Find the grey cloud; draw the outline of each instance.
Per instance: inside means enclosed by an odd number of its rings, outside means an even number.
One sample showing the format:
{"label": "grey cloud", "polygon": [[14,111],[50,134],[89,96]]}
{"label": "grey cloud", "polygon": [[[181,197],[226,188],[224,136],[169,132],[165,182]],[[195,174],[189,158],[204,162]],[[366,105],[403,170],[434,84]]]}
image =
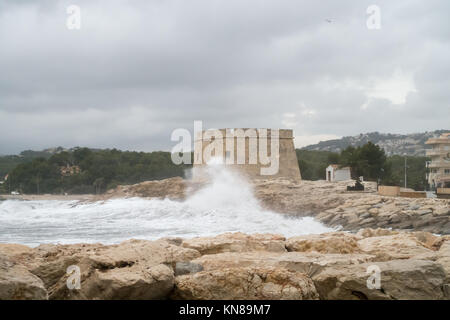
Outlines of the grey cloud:
{"label": "grey cloud", "polygon": [[[236,1],[178,0],[125,1],[10,1],[0,0],[0,153],[15,153],[25,149],[60,145],[69,146],[80,145],[142,150],[168,150],[174,144],[170,140],[171,131],[179,126],[192,130],[193,120],[203,120],[205,127],[283,127],[283,113],[294,113],[297,124],[294,129],[297,135],[351,135],[374,130],[385,132],[414,132],[448,127],[450,94],[449,89],[450,23],[447,16],[450,6],[447,1],[376,1],[381,8],[382,30],[371,31],[366,28],[366,8],[372,1],[327,1],[316,3],[305,1]],[[368,98],[368,91],[376,79],[388,80],[397,69],[413,76],[416,92],[406,93],[406,103],[398,105],[385,98]],[[82,30],[70,32],[65,26],[68,4],[78,4],[82,11]]]}

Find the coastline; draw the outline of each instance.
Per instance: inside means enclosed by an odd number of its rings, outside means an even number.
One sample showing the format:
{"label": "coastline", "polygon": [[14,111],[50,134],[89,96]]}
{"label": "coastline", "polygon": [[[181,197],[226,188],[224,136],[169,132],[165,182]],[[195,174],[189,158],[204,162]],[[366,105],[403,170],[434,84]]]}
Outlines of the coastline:
{"label": "coastline", "polygon": [[[38,299],[42,300],[91,299],[173,299],[181,300],[242,299],[348,300],[355,299],[435,299],[450,300],[450,235],[450,209],[450,199],[421,199],[381,196],[376,193],[373,184],[367,183],[368,193],[347,193],[345,187],[353,181],[330,183],[319,181],[303,181],[299,183],[285,180],[267,180],[253,183],[253,192],[263,207],[279,213],[298,217],[311,216],[328,226],[342,226],[346,232],[338,231],[316,234],[288,236],[268,233],[250,234],[238,232],[191,238],[169,237],[152,240],[131,239],[115,244],[107,245],[98,243],[52,244],[47,243],[32,247],[14,243],[0,243],[0,275],[4,280],[0,287],[0,299]],[[94,201],[134,197],[182,200],[203,186],[179,178],[174,178],[126,186],[120,186],[102,195],[7,195],[1,198],[25,200],[62,200]],[[67,286],[67,266],[80,267],[80,290],[70,290]],[[368,271],[374,268],[381,271],[381,288],[377,289],[367,287]]]}
{"label": "coastline", "polygon": [[[304,180],[297,182],[281,179],[273,180],[258,180],[252,182],[252,189],[255,197],[263,208],[284,215],[295,217],[313,217],[328,227],[334,228],[340,226],[346,231],[356,232],[363,228],[381,228],[397,230],[406,230],[425,231],[437,234],[450,234],[450,199],[396,197],[379,195],[376,191],[376,182],[364,182],[367,192],[350,192],[346,190],[347,186],[355,184],[353,180],[339,182],[313,181]],[[33,200],[84,201],[90,202],[139,197],[145,199],[166,199],[180,201],[187,199],[205,186],[203,182],[188,180],[178,177],[155,181],[148,181],[133,185],[121,185],[100,195],[0,195],[0,199]]]}

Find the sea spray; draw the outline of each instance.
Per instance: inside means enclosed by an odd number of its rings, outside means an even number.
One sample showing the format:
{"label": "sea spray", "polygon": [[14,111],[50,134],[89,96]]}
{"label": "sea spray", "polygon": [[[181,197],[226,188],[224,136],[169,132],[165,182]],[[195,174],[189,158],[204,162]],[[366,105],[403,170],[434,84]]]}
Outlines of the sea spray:
{"label": "sea spray", "polygon": [[60,243],[99,242],[107,244],[115,243],[132,238],[153,240],[163,237],[179,237],[188,238],[198,236],[211,236],[227,232],[262,233],[275,233],[287,236],[333,231],[311,218],[294,218],[262,209],[253,195],[251,185],[243,178],[216,163],[207,167],[212,179],[206,186],[189,197],[183,202],[169,200],[133,198],[102,201],[89,203],[73,201],[57,201],[53,200],[29,201],[7,200],[0,203],[0,242],[9,243],[19,243],[34,246],[44,243]]}
{"label": "sea spray", "polygon": [[217,208],[233,210],[234,209],[241,211],[247,210],[252,211],[259,211],[261,210],[257,200],[254,196],[251,184],[241,175],[237,172],[230,169],[225,166],[221,158],[212,158],[205,167],[194,168],[193,175],[200,174],[195,171],[201,171],[201,176],[209,182],[206,187],[196,192],[187,199],[186,203],[192,207],[204,211],[212,210]]}

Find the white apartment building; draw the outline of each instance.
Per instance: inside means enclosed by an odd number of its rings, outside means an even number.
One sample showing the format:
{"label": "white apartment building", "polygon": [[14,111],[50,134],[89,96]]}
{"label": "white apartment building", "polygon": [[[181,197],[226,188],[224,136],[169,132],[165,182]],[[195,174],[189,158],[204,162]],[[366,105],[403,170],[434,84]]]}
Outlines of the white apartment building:
{"label": "white apartment building", "polygon": [[429,168],[429,172],[427,174],[427,178],[430,188],[434,189],[437,188],[450,188],[450,133],[443,133],[440,137],[436,138],[431,138],[425,143],[430,146],[431,144],[432,148],[426,151],[426,155],[431,158],[431,162],[427,162],[427,167]]}

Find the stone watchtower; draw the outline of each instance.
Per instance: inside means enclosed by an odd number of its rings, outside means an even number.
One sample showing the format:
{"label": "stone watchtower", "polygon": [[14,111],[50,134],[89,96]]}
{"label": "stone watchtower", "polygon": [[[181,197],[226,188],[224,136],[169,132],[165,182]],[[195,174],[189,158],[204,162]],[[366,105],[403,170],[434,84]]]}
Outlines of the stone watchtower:
{"label": "stone watchtower", "polygon": [[[283,178],[296,181],[300,181],[301,177],[293,140],[293,131],[289,129],[225,129],[207,130],[196,133],[194,145],[194,167],[197,172],[208,163],[212,160],[220,159],[227,167],[237,171],[251,179],[268,179]],[[197,178],[198,173],[194,173],[194,178]]]}

